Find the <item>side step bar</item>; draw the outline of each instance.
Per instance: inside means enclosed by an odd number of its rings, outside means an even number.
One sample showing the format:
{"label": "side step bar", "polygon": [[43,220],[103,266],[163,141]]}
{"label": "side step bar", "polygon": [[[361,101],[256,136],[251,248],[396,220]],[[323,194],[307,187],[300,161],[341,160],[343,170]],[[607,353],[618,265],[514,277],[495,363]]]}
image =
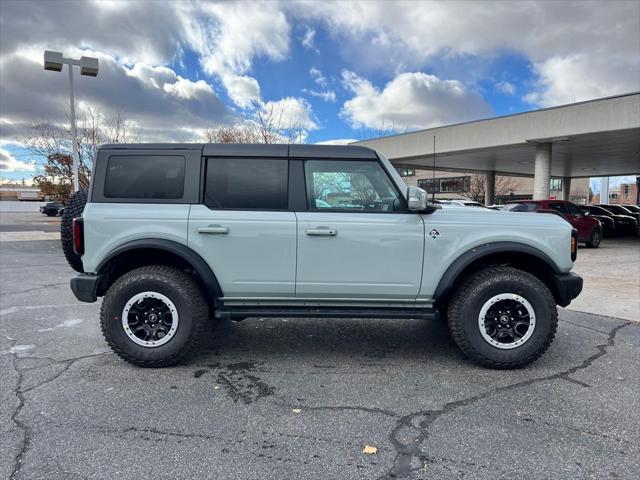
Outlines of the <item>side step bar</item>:
{"label": "side step bar", "polygon": [[280,306],[257,306],[253,307],[241,306],[228,306],[220,305],[215,310],[215,317],[222,319],[243,319],[249,317],[269,317],[273,318],[286,317],[317,318],[385,318],[408,319],[437,319],[439,315],[438,309],[428,308],[377,308],[355,307],[304,307],[294,306],[290,307]]}

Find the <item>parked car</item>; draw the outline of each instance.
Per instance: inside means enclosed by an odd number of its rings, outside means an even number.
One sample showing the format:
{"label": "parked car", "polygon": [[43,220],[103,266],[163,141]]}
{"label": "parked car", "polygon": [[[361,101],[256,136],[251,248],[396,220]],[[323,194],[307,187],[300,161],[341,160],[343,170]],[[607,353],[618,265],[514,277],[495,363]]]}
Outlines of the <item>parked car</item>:
{"label": "parked car", "polygon": [[503,210],[504,206],[505,205],[485,205],[485,209],[486,208],[493,210]]}
{"label": "parked car", "polygon": [[624,204],[626,205],[621,205],[625,208],[634,213],[640,214],[640,206],[636,205],[628,205]]}
{"label": "parked car", "polygon": [[608,210],[596,205],[585,205],[579,207],[588,215],[601,220],[603,217],[611,219],[615,225],[615,235],[635,234],[637,231],[637,221],[632,216],[615,214]]}
{"label": "parked car", "polygon": [[603,228],[603,236],[608,237],[612,236],[616,234],[618,230],[616,227],[616,221],[613,214],[599,207],[590,205],[579,205],[579,207],[584,213],[586,215],[596,219],[600,222]]}
{"label": "parked car", "polygon": [[583,211],[576,205],[569,201],[557,200],[520,200],[506,203],[504,210],[515,212],[535,212],[548,213],[547,210],[553,210],[560,214],[567,222],[577,229],[578,235],[578,241],[585,243],[587,247],[594,248],[598,247],[603,237],[603,228],[600,222],[595,218],[585,215]]}
{"label": "parked car", "polygon": [[636,213],[620,205],[604,204],[599,204],[598,206],[604,209],[609,211],[614,214],[621,215],[629,216],[633,218],[638,222],[640,222],[640,213]]}
{"label": "parked car", "polygon": [[64,212],[64,204],[57,202],[49,202],[44,205],[40,207],[40,212],[48,216],[61,216]]}
{"label": "parked car", "polygon": [[482,203],[474,201],[468,200],[446,200],[442,199],[444,200],[437,200],[437,203],[442,204],[458,206],[474,207],[478,207],[485,208],[485,207]]}
{"label": "parked car", "polygon": [[420,188],[406,185],[391,163],[375,151],[364,147],[307,145],[121,144],[101,146],[95,159],[90,192],[76,192],[63,217],[63,226],[71,220],[73,234],[61,236],[66,253],[71,243],[75,253],[66,257],[74,269],[82,272],[71,280],[71,289],[80,301],[94,302],[103,295],[100,318],[102,332],[111,348],[124,360],[142,367],[160,367],[178,364],[208,330],[205,324],[223,318],[273,317],[436,318],[444,311],[454,341],[469,358],[491,368],[520,368],[538,359],[550,346],[557,328],[557,305],[567,306],[582,290],[582,279],[570,271],[577,256],[577,231],[554,215],[509,214],[487,210],[480,215],[468,208],[445,208],[427,203],[427,193]]}

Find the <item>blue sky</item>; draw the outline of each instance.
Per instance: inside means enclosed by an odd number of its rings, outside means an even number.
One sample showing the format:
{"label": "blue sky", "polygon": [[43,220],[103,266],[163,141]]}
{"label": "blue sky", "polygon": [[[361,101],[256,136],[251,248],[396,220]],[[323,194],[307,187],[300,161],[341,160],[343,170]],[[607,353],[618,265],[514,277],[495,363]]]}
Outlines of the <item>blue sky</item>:
{"label": "blue sky", "polygon": [[258,111],[270,108],[281,111],[286,124],[302,131],[307,142],[357,139],[518,112],[640,90],[640,49],[636,40],[640,24],[640,3],[632,1],[592,2],[303,2],[138,2],[90,0],[86,2],[8,1],[3,2],[0,12],[0,177],[14,179],[29,178],[41,169],[24,144],[35,122],[63,128],[67,122],[68,102],[66,76],[41,70],[43,49],[62,50],[67,56],[91,55],[100,58],[101,72],[97,78],[78,78],[76,91],[81,110],[87,105],[97,109],[105,122],[118,111],[129,121],[142,141],[200,141],[205,129],[253,119]]}

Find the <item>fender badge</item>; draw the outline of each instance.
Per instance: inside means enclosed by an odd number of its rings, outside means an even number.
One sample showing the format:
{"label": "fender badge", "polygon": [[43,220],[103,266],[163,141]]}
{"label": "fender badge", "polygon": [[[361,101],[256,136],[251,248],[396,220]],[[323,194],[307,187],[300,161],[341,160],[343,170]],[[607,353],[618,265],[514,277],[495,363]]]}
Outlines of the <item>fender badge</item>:
{"label": "fender badge", "polygon": [[437,238],[440,234],[438,230],[434,229],[430,231],[429,234],[433,239]]}

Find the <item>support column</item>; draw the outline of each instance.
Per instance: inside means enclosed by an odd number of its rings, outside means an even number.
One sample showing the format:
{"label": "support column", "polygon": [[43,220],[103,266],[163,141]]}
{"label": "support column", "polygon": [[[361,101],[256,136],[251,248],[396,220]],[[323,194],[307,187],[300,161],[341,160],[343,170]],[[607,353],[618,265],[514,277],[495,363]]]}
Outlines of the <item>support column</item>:
{"label": "support column", "polygon": [[550,177],[552,153],[551,143],[538,143],[536,146],[534,170],[533,200],[544,200],[549,198],[550,188]]}
{"label": "support column", "polygon": [[600,203],[603,204],[608,204],[609,202],[609,177],[601,177],[600,180],[601,185],[600,186]]}
{"label": "support column", "polygon": [[570,200],[571,184],[572,178],[570,177],[563,177],[562,180],[562,200],[568,201]]}
{"label": "support column", "polygon": [[490,171],[485,174],[485,197],[484,201],[485,205],[493,205],[495,200],[495,171]]}

